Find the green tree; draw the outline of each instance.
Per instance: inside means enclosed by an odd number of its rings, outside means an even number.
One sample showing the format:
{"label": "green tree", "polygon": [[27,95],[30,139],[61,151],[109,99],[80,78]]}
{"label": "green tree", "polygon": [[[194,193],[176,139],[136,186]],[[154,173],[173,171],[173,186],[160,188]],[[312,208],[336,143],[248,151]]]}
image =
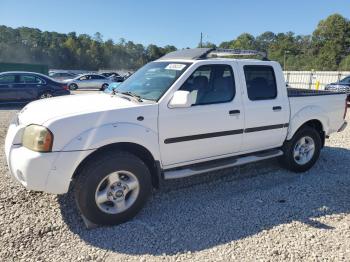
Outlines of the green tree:
{"label": "green tree", "polygon": [[350,24],[349,20],[338,14],[330,15],[327,19],[320,21],[316,29],[313,33],[313,49],[316,55],[315,64],[315,69],[322,70],[335,70],[338,68],[343,56],[349,54],[350,38]]}

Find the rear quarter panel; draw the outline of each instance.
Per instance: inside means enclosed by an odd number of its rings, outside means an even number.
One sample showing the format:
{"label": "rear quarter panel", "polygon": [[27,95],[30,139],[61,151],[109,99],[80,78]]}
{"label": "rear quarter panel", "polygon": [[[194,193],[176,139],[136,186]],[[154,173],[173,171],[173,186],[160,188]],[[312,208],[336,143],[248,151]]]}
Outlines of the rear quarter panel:
{"label": "rear quarter panel", "polygon": [[294,97],[290,97],[290,102],[291,116],[289,128],[287,138],[287,140],[291,139],[295,133],[302,125],[308,121],[313,120],[318,120],[321,122],[326,135],[330,135],[332,133],[337,131],[341,126],[344,122],[343,116],[344,114],[346,94],[334,94],[332,95],[322,95],[310,96]]}

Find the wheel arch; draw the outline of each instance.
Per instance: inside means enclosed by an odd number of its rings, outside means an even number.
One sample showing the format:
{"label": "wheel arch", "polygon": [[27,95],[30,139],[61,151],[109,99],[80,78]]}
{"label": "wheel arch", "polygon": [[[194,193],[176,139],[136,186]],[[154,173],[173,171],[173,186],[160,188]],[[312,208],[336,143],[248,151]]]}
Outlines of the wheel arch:
{"label": "wheel arch", "polygon": [[154,156],[152,154],[148,149],[143,146],[136,143],[126,142],[119,142],[116,143],[105,145],[97,149],[87,156],[81,161],[73,174],[72,179],[75,180],[86,163],[91,160],[98,155],[103,154],[107,154],[113,151],[123,151],[128,152],[138,157],[146,164],[150,171],[152,179],[152,187],[159,188],[161,178],[162,179],[160,162],[155,160]]}
{"label": "wheel arch", "polygon": [[305,125],[309,125],[311,127],[315,128],[320,134],[322,141],[329,132],[330,120],[327,114],[322,107],[318,106],[310,106],[312,105],[303,107],[299,110],[293,113],[292,112],[292,117],[290,120],[288,132],[286,140],[290,140],[298,130]]}
{"label": "wheel arch", "polygon": [[322,143],[322,147],[324,146],[325,142],[326,135],[323,123],[318,119],[312,119],[305,122],[298,127],[293,134],[288,140],[290,140],[293,136],[296,133],[301,129],[306,126],[313,128],[319,133]]}

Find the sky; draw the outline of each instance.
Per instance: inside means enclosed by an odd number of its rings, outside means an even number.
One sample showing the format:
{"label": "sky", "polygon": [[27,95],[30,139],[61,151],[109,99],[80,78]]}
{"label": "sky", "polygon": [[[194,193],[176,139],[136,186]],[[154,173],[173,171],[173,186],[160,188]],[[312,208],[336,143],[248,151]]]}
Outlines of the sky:
{"label": "sky", "polygon": [[79,34],[85,33],[91,35],[97,32],[101,33],[104,40],[111,39],[116,42],[121,38],[146,45],[155,44],[159,46],[174,45],[178,48],[193,47],[198,45],[201,31],[203,32],[204,40],[219,44],[223,41],[232,40],[242,33],[247,32],[255,36],[267,31],[271,31],[275,33],[292,31],[298,34],[311,34],[316,27],[319,21],[334,13],[338,13],[350,19],[350,0],[344,0],[239,0],[203,0],[199,1],[193,0],[131,0],[127,1],[109,0],[87,0],[81,1],[69,0],[0,0],[0,24],[16,28],[22,26],[38,28],[44,31],[53,31],[64,33],[75,31]]}

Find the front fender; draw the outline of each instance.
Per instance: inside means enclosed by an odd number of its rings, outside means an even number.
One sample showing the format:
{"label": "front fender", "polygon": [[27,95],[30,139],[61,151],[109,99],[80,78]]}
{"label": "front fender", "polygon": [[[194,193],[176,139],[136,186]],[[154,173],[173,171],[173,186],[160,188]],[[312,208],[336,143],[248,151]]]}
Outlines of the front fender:
{"label": "front fender", "polygon": [[149,150],[153,156],[155,160],[160,160],[159,148],[158,143],[158,134],[153,130],[149,128],[134,123],[122,122],[116,123],[111,123],[89,129],[83,132],[74,138],[68,143],[63,147],[62,151],[89,150],[94,150],[107,145],[121,142],[125,142],[134,143],[142,146]]}
{"label": "front fender", "polygon": [[330,123],[329,119],[326,113],[321,107],[317,106],[306,106],[308,107],[304,107],[292,116],[289,125],[287,137],[287,140],[290,140],[296,132],[302,125],[311,120],[317,120],[321,122],[323,129],[327,135],[329,132],[328,128],[329,130]]}
{"label": "front fender", "polygon": [[81,133],[64,146],[62,150],[56,153],[58,154],[52,166],[46,182],[46,192],[61,194],[68,192],[70,181],[71,183],[72,176],[76,169],[82,161],[97,149],[106,145],[122,142],[128,142],[138,144],[148,149],[153,156],[155,160],[159,160],[158,137],[156,132],[143,126],[131,123],[111,123],[89,129]]}

